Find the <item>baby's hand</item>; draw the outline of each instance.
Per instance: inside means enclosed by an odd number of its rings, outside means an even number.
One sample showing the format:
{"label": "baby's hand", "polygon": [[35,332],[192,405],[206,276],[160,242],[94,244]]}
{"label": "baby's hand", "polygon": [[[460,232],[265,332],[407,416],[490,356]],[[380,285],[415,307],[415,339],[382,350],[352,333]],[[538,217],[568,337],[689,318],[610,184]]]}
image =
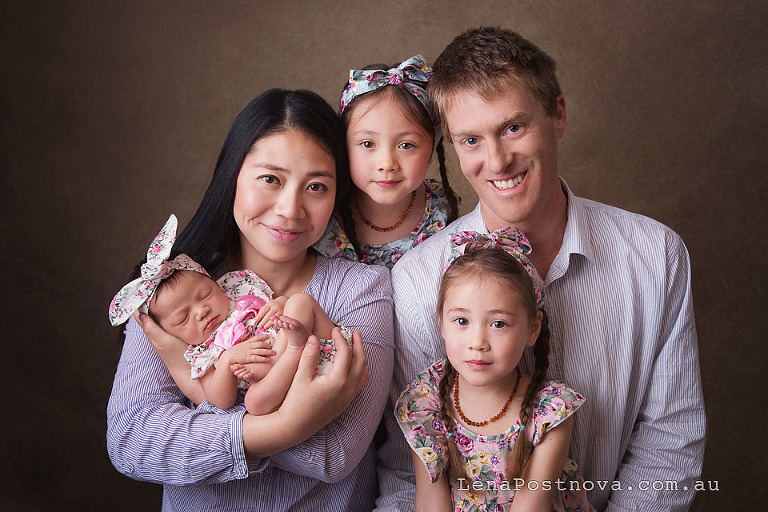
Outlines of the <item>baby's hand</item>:
{"label": "baby's hand", "polygon": [[225,366],[229,366],[236,363],[244,364],[251,363],[264,363],[270,361],[270,357],[276,354],[269,343],[262,341],[258,338],[251,338],[241,342],[224,351],[219,358],[219,362]]}
{"label": "baby's hand", "polygon": [[275,297],[260,308],[255,318],[258,328],[269,328],[272,324],[272,317],[283,315],[284,308],[287,301],[287,297],[283,296]]}
{"label": "baby's hand", "polygon": [[222,368],[229,367],[230,371],[237,377],[244,381],[255,382],[261,380],[268,372],[274,364],[272,357],[275,353],[270,344],[260,341],[265,335],[260,335],[239,343],[223,352],[220,358],[220,364]]}

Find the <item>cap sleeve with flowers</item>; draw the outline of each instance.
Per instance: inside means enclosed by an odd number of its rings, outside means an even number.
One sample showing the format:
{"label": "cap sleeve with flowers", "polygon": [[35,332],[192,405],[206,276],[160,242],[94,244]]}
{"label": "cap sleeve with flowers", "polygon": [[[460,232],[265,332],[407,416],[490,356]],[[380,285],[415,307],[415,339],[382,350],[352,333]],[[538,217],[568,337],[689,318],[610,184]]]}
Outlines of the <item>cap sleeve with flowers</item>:
{"label": "cap sleeve with flowers", "polygon": [[[449,208],[444,189],[440,181],[432,179],[424,180],[425,207],[421,218],[412,231],[400,239],[380,245],[360,244],[360,262],[384,266],[391,269],[404,254],[417,245],[446,226]],[[323,236],[314,246],[317,251],[328,257],[341,257],[349,260],[358,261],[358,257],[348,236],[344,231],[335,215],[331,219]]]}
{"label": "cap sleeve with flowers", "polygon": [[330,258],[335,257],[340,257],[352,261],[358,261],[358,258],[352,245],[351,241],[341,225],[335,213],[329,221],[327,228],[320,240],[313,245],[316,250],[323,255]]}
{"label": "cap sleeve with flowers", "polygon": [[[259,277],[252,271],[247,269],[228,272],[216,281],[225,294],[233,305],[237,299],[244,296],[251,295],[255,296],[264,301],[265,303],[272,299],[273,293],[267,283]],[[230,313],[234,307],[231,305]]]}
{"label": "cap sleeve with flowers", "polygon": [[430,477],[430,482],[435,482],[444,471],[448,464],[446,448],[448,441],[448,432],[440,413],[439,385],[444,365],[444,358],[432,365],[412,380],[409,385],[401,394],[396,404],[395,413],[398,422],[408,443],[424,464]]}
{"label": "cap sleeve with flowers", "polygon": [[532,443],[535,447],[540,443],[545,433],[559,425],[572,415],[584,402],[585,398],[577,392],[558,381],[549,381],[545,387],[540,391],[532,412],[532,420],[534,427]]}

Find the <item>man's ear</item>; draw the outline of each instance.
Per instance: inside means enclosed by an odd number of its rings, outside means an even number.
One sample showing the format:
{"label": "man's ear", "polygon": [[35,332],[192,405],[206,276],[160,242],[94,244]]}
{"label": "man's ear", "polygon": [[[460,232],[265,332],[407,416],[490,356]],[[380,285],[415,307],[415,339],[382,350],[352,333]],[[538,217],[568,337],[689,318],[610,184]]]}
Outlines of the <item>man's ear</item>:
{"label": "man's ear", "polygon": [[564,96],[561,95],[557,97],[557,108],[554,117],[557,133],[557,137],[558,139],[562,137],[565,131],[566,125],[566,105],[565,101]]}

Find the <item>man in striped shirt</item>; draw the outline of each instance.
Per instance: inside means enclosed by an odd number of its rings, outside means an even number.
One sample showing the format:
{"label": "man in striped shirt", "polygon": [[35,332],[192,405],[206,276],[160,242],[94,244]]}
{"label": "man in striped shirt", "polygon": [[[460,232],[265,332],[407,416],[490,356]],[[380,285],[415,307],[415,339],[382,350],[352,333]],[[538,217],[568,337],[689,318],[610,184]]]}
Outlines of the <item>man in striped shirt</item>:
{"label": "man in striped shirt", "polygon": [[[566,106],[555,75],[555,63],[549,56],[514,32],[483,27],[460,34],[436,60],[429,92],[441,115],[446,138],[454,144],[462,170],[480,199],[476,208],[404,256],[392,270],[395,307],[396,364],[392,395],[393,401],[409,380],[445,353],[435,308],[438,286],[450,252],[449,235],[466,229],[486,233],[511,225],[524,233],[533,245],[531,259],[544,280],[553,342],[549,378],[562,380],[588,398],[576,417],[570,452],[581,468],[590,501],[597,510],[687,510],[694,495],[695,483],[700,474],[704,448],[705,419],[691,291],[689,255],[678,234],[652,219],[575,196],[557,172],[557,144],[566,126]],[[380,452],[380,497],[376,505],[382,510],[408,510],[413,508],[414,484],[408,448],[391,413],[385,415],[390,436]],[[533,367],[530,352],[521,363],[524,371]]]}

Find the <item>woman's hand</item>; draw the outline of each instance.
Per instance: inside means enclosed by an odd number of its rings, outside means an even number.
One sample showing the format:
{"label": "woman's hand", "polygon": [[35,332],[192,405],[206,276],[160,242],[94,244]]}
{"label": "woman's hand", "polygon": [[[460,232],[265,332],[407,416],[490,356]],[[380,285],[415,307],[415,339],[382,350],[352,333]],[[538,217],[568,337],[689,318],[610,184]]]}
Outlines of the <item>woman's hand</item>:
{"label": "woman's hand", "polygon": [[181,360],[184,361],[183,355],[189,345],[182,340],[168,333],[148,315],[137,311],[133,314],[134,318],[141,327],[155,350],[170,369],[172,363],[176,362],[177,356],[182,355]]}
{"label": "woman's hand", "polygon": [[[300,414],[297,409],[318,409],[309,416],[313,419],[313,425],[321,424],[310,433],[311,435],[332,420],[347,408],[357,394],[365,385],[368,379],[368,368],[360,331],[353,332],[351,347],[337,326],[332,332],[336,353],[330,371],[324,375],[316,375],[315,370],[318,361],[320,348],[317,337],[311,336],[305,347],[296,375],[280,410],[291,416]],[[327,402],[320,407],[317,402]]]}
{"label": "woman's hand", "polygon": [[334,419],[346,409],[368,380],[368,368],[361,336],[358,330],[353,333],[351,347],[339,329],[335,328],[332,334],[336,352],[333,364],[328,374],[320,375],[315,373],[320,351],[319,340],[313,335],[307,340],[296,374],[283,402],[278,410],[266,416],[245,415],[243,422],[243,440],[247,458],[263,458],[303,442]]}
{"label": "woman's hand", "polygon": [[184,341],[168,333],[147,314],[135,312],[134,317],[143,330],[155,350],[168,368],[176,384],[185,396],[198,405],[205,401],[205,395],[201,383],[191,378],[190,366],[183,355],[189,346]]}

